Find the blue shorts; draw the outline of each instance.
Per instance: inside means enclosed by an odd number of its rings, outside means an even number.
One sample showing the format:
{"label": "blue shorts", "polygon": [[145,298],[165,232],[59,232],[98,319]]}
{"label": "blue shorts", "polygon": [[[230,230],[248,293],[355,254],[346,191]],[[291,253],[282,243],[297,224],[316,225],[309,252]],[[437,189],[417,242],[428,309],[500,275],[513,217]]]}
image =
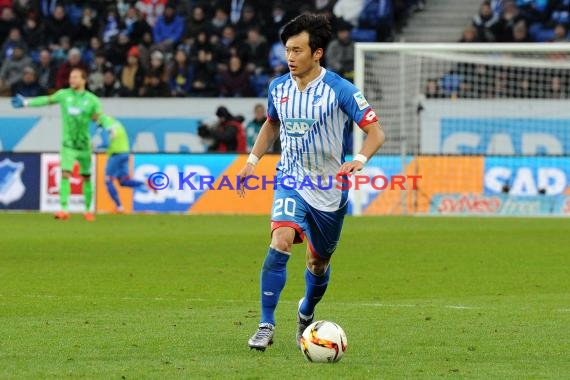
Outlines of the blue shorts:
{"label": "blue shorts", "polygon": [[105,174],[107,178],[108,177],[116,178],[129,177],[129,153],[122,153],[120,154],[114,154],[109,157],[106,166]]}
{"label": "blue shorts", "polygon": [[294,244],[302,243],[306,235],[312,255],[313,254],[324,259],[329,259],[336,249],[341,233],[344,217],[347,211],[348,202],[343,207],[336,211],[328,212],[318,210],[311,206],[294,190],[287,190],[279,188],[275,190],[271,220],[271,232],[280,227],[292,227],[296,232]]}

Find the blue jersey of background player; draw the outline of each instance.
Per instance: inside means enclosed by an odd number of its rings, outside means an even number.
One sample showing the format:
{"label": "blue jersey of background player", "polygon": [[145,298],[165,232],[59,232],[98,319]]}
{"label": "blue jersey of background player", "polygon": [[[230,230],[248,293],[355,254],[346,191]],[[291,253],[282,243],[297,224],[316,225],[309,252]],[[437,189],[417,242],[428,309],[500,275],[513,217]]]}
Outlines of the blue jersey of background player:
{"label": "blue jersey of background player", "polygon": [[[275,191],[271,220],[271,243],[261,271],[261,317],[257,332],[248,341],[248,347],[263,350],[272,343],[275,326],[274,312],[286,280],[286,266],[290,255],[292,244],[302,242],[306,236],[308,243],[306,253],[305,292],[297,311],[297,345],[303,331],[313,320],[315,307],[325,293],[330,275],[330,259],[337,245],[347,207],[347,191],[341,191],[342,185],[337,188],[336,177],[338,173],[352,174],[362,169],[367,160],[381,147],[385,138],[376,115],[361,92],[348,81],[320,66],[325,48],[332,37],[330,24],[325,16],[302,14],[284,26],[281,39],[286,48],[286,56],[290,73],[273,80],[269,87],[268,102],[268,117],[261,130],[246,164],[239,174],[242,179],[254,173],[255,165],[279,137],[282,148],[281,159],[277,167],[277,177],[293,177],[298,183],[309,177],[314,184],[297,190],[286,190],[279,186]],[[366,134],[362,149],[351,162],[345,162],[343,149],[349,137],[349,127],[355,121]],[[319,176],[323,180],[334,177],[332,188],[325,190],[318,182]],[[239,192],[242,197],[245,193],[243,187]]]}
{"label": "blue jersey of background player", "polygon": [[120,186],[126,187],[137,188],[146,187],[145,182],[132,179],[129,173],[129,159],[130,147],[127,133],[123,125],[117,120],[107,115],[104,115],[99,118],[98,124],[101,129],[102,144],[97,147],[106,149],[109,156],[105,171],[105,182],[108,193],[115,204],[117,212],[123,212],[123,207],[116,188],[114,184],[114,178],[119,181]]}

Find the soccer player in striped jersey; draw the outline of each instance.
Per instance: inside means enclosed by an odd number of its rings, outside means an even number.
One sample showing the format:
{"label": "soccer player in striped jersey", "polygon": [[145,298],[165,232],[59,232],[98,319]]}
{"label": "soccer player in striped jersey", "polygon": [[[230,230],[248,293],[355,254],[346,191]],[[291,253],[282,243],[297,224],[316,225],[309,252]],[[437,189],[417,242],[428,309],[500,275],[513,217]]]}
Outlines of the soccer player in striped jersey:
{"label": "soccer player in striped jersey", "polygon": [[[250,349],[265,350],[272,342],[276,323],[274,313],[286,279],[286,268],[293,244],[302,242],[306,236],[308,243],[306,252],[305,293],[298,306],[296,340],[298,345],[301,333],[313,320],[315,307],[325,293],[330,275],[330,259],[338,243],[348,200],[348,190],[338,186],[337,173],[353,174],[361,170],[366,162],[383,144],[385,137],[376,115],[359,89],[338,75],[321,67],[320,62],[332,37],[330,22],[325,16],[304,14],[292,20],[284,28],[280,37],[286,48],[286,57],[290,72],[272,81],[268,93],[268,115],[245,166],[238,174],[243,180],[254,173],[256,163],[279,137],[283,152],[277,168],[278,185],[275,191],[271,219],[271,242],[261,272],[261,317],[258,329],[248,342]],[[349,127],[354,121],[367,134],[362,147],[351,162],[345,162],[344,149],[349,136]],[[279,185],[280,179],[294,179],[295,189]],[[313,186],[297,186],[307,182],[307,177]],[[334,186],[322,186],[330,179]],[[244,188],[237,191],[244,197]]]}

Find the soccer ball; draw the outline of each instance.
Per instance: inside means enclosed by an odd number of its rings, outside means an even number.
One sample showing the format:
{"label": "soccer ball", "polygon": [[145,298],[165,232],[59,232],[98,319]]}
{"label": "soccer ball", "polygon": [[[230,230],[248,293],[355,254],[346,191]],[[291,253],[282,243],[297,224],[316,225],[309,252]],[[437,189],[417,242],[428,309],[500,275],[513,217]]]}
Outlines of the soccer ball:
{"label": "soccer ball", "polygon": [[314,322],[305,329],[300,340],[300,347],[301,351],[307,360],[311,362],[328,363],[334,363],[341,359],[347,348],[347,338],[343,329],[337,323],[322,320]]}

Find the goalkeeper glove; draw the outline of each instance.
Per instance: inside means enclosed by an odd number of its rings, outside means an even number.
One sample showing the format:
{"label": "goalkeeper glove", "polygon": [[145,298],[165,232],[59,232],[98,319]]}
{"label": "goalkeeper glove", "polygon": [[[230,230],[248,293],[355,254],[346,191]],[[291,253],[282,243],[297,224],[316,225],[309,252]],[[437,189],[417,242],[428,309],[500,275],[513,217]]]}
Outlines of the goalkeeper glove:
{"label": "goalkeeper glove", "polygon": [[12,97],[11,102],[13,107],[16,108],[22,108],[26,106],[27,104],[25,97],[20,94],[15,95],[17,96]]}

